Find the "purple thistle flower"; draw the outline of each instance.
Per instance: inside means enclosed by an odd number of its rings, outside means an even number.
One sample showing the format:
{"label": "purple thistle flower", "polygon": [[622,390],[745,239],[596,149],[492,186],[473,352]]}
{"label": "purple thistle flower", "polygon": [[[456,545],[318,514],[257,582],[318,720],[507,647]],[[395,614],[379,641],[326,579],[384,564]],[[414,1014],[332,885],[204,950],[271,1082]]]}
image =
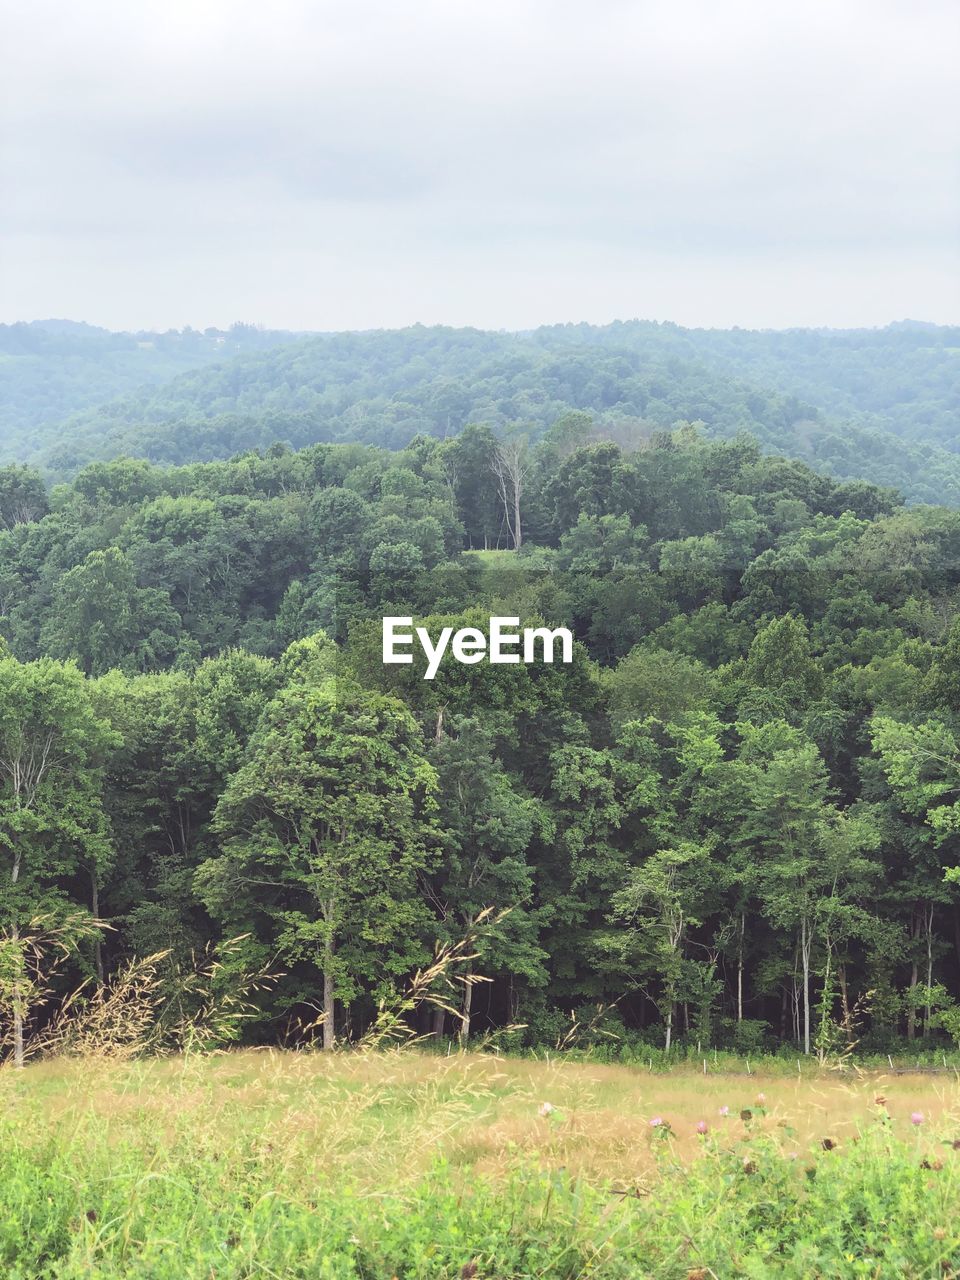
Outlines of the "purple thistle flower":
{"label": "purple thistle flower", "polygon": [[696,1124],[696,1132],[701,1135],[707,1134],[709,1130],[708,1124],[703,1119]]}
{"label": "purple thistle flower", "polygon": [[664,1122],[661,1116],[656,1116],[649,1121],[650,1128],[656,1128],[662,1126]]}
{"label": "purple thistle flower", "polygon": [[719,1116],[725,1117],[729,1115],[729,1106],[724,1105],[719,1108]]}
{"label": "purple thistle flower", "polygon": [[920,1126],[924,1121],[924,1114],[919,1111],[915,1111],[911,1114],[910,1121],[915,1126]]}

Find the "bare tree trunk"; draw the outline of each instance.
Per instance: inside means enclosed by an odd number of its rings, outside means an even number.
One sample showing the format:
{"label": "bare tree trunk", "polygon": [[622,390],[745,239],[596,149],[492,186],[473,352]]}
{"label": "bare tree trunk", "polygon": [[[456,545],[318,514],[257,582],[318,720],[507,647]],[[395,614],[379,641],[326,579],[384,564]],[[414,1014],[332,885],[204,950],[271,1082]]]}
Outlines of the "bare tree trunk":
{"label": "bare tree trunk", "polygon": [[[916,1033],[916,1010],[914,998],[915,989],[918,983],[918,963],[915,956],[911,965],[911,975],[908,989],[909,993],[909,1000],[907,1012],[906,1033],[908,1040],[914,1040]],[[911,927],[911,939],[916,941],[919,930],[918,916],[915,910],[912,918]]]}
{"label": "bare tree trunk", "polygon": [[[104,968],[103,964],[101,934],[99,928],[95,934],[94,951],[95,968],[99,985],[103,987],[104,979]],[[91,895],[91,911],[95,920],[99,920],[99,889],[96,869],[92,868],[91,873],[92,890]]]}
{"label": "bare tree trunk", "polygon": [[932,902],[928,906],[926,914],[927,956],[927,997],[925,1005],[925,1015],[922,1036],[927,1038],[931,1015],[931,997],[933,960],[932,955],[932,932],[934,913],[934,906]]}
{"label": "bare tree trunk", "polygon": [[741,1023],[743,1019],[743,963],[745,924],[745,914],[742,911],[740,925],[740,942],[738,958],[737,983],[737,1022]]}
{"label": "bare tree trunk", "polygon": [[325,966],[323,973],[323,1011],[324,1015],[323,1028],[323,1047],[325,1051],[333,1050],[335,1043],[335,1002],[333,976],[331,970]]}
{"label": "bare tree trunk", "polygon": [[[12,989],[13,1003],[13,1028],[14,1062],[16,1067],[20,1068],[24,1067],[24,1032],[22,1003],[23,995],[19,982],[15,982]],[[21,861],[19,852],[15,852],[11,872],[11,884],[15,885],[18,880]],[[19,943],[19,924],[13,923],[11,933],[12,939],[15,944]],[[22,958],[19,948],[15,948],[14,962],[19,970]]]}
{"label": "bare tree trunk", "polygon": [[[819,1031],[822,1041],[827,1027],[832,1017],[835,998],[832,989],[832,942],[828,927],[825,933],[825,963],[823,975],[821,997],[821,1010]],[[818,1054],[823,1055],[826,1046],[822,1042],[818,1047]]]}
{"label": "bare tree trunk", "polygon": [[801,922],[801,956],[803,975],[803,1042],[805,1055],[809,1055],[810,1051],[810,956],[811,940],[809,934],[809,926],[805,916]]}
{"label": "bare tree trunk", "polygon": [[669,1053],[672,1042],[673,1019],[674,1011],[674,1003],[672,998],[667,1006],[665,1036],[665,1050]]}
{"label": "bare tree trunk", "polygon": [[845,965],[839,965],[838,970],[838,980],[840,989],[843,1024],[848,1044],[853,1044],[853,1030],[851,1021]]}
{"label": "bare tree trunk", "polygon": [[[13,1028],[14,1062],[16,1067],[23,1068],[25,1059],[24,1040],[23,1011],[21,1005],[22,993],[19,983],[15,983],[13,987]],[[14,943],[19,943],[19,926],[14,924],[11,932]],[[14,962],[19,968],[20,958],[20,953],[15,951]]]}
{"label": "bare tree trunk", "polygon": [[331,1051],[335,1047],[336,1039],[336,1004],[334,974],[334,958],[336,951],[336,916],[337,902],[335,894],[319,900],[321,916],[326,926],[323,955],[323,1051]]}
{"label": "bare tree trunk", "polygon": [[491,465],[497,481],[498,490],[504,513],[504,520],[515,549],[519,550],[522,544],[521,498],[528,469],[525,439],[498,442]]}
{"label": "bare tree trunk", "polygon": [[[462,1046],[469,1040],[471,1026],[471,1012],[473,988],[473,982],[464,982],[464,988],[461,1015],[461,1024],[459,1034],[459,1040]],[[470,977],[473,969],[469,969],[466,976]]]}
{"label": "bare tree trunk", "polygon": [[432,1029],[431,1033],[434,1038],[441,1039],[443,1036],[445,1028],[445,1010],[435,1005],[432,1012]]}

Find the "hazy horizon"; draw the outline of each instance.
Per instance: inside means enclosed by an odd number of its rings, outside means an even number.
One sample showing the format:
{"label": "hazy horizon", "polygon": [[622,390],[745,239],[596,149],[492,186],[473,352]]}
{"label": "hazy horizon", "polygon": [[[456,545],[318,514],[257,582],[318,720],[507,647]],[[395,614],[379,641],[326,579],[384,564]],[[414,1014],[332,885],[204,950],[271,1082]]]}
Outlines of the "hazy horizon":
{"label": "hazy horizon", "polygon": [[6,14],[0,61],[3,133],[0,157],[0,321],[69,317],[115,330],[226,327],[238,319],[269,328],[329,332],[438,324],[518,332],[549,324],[645,316],[691,328],[882,328],[905,317],[944,324],[960,322],[959,7],[949,0],[824,0],[773,8],[758,1],[602,0],[588,11],[569,0],[424,0],[403,8],[378,0],[354,4],[209,0],[201,9],[182,0],[118,8],[105,0],[39,1]]}
{"label": "hazy horizon", "polygon": [[360,329],[295,329],[288,326],[264,326],[255,321],[238,319],[225,325],[204,325],[187,323],[182,326],[171,326],[166,329],[141,327],[108,328],[74,316],[39,316],[12,320],[0,320],[0,324],[10,325],[20,323],[38,327],[65,325],[92,328],[107,333],[124,334],[179,332],[190,330],[202,333],[208,330],[227,332],[235,324],[248,324],[269,332],[290,334],[291,338],[351,334],[394,332],[417,327],[468,330],[515,335],[535,332],[539,329],[587,324],[595,328],[609,327],[617,324],[644,324],[673,325],[684,330],[728,332],[734,331],[764,333],[815,332],[840,333],[882,331],[896,326],[948,328],[958,327],[959,323],[929,321],[921,317],[900,317],[877,325],[847,326],[813,325],[805,326],[748,326],[744,325],[714,326],[684,325],[672,320],[638,316],[619,316],[605,321],[559,320],[517,329],[467,324],[450,326],[441,320],[427,326],[418,321],[396,326],[372,326]]}

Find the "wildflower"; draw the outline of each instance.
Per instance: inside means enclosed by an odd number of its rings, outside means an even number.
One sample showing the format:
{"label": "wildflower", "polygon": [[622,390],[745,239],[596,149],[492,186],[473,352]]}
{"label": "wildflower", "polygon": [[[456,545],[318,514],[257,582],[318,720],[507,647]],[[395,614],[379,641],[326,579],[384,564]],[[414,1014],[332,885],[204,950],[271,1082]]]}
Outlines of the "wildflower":
{"label": "wildflower", "polygon": [[649,1121],[650,1128],[657,1128],[663,1126],[664,1122],[662,1117],[656,1116]]}
{"label": "wildflower", "polygon": [[709,1126],[705,1121],[701,1120],[696,1124],[696,1132],[701,1135],[707,1134],[709,1130]]}
{"label": "wildflower", "polygon": [[915,1111],[911,1114],[910,1121],[914,1126],[918,1126],[924,1123],[924,1114],[919,1111]]}
{"label": "wildflower", "polygon": [[543,1102],[539,1108],[538,1114],[542,1117],[546,1117],[552,1114],[555,1109],[552,1103],[547,1102]]}
{"label": "wildflower", "polygon": [[761,1107],[765,1106],[766,1098],[765,1093],[761,1092],[757,1094],[756,1100],[756,1104]]}
{"label": "wildflower", "polygon": [[719,1114],[721,1117],[725,1117],[729,1116],[729,1106],[724,1105],[719,1108]]}
{"label": "wildflower", "polygon": [[743,1109],[740,1113],[740,1118],[745,1122],[749,1122],[752,1118],[752,1111],[749,1109]]}

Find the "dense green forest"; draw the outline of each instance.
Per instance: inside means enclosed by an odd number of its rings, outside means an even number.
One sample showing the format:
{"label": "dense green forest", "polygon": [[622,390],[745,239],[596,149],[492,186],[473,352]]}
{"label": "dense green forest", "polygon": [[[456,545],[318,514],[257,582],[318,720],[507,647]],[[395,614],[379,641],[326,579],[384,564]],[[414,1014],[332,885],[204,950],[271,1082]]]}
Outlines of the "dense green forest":
{"label": "dense green forest", "polygon": [[[0,845],[3,851],[2,920],[23,933],[32,920],[91,912],[111,925],[99,946],[84,942],[82,963],[93,976],[114,973],[130,955],[167,951],[171,976],[192,951],[243,936],[224,956],[223,977],[268,966],[283,975],[259,996],[251,1040],[289,1040],[324,1007],[339,1038],[361,1034],[381,998],[428,960],[437,942],[461,939],[487,905],[509,913],[479,928],[477,971],[492,981],[463,987],[459,1015],[433,1029],[464,1034],[522,1023],[514,1038],[553,1044],[571,1018],[656,1044],[831,1047],[855,1037],[875,1048],[958,1035],[960,976],[960,512],[904,505],[896,492],[861,482],[837,483],[742,436],[712,442],[692,423],[621,444],[596,438],[593,418],[570,412],[531,436],[454,422],[447,440],[421,434],[397,451],[360,443],[322,443],[166,468],[135,458],[93,463],[53,489],[21,465],[0,471]],[[491,613],[570,627],[577,640],[571,665],[442,665],[436,679],[381,661],[381,618],[409,614],[426,627],[484,625]]]}
{"label": "dense green forest", "polygon": [[237,325],[231,330],[133,336],[36,330],[23,325],[0,329],[0,459],[35,462],[52,479],[69,479],[88,461],[128,455],[174,465],[221,459],[282,442],[296,449],[313,443],[356,442],[398,449],[420,434],[446,439],[472,421],[500,430],[517,425],[538,438],[565,412],[590,412],[597,436],[632,446],[679,421],[702,421],[711,438],[730,438],[746,430],[771,452],[799,458],[825,473],[899,488],[909,500],[960,506],[960,465],[957,427],[960,414],[960,329],[906,324],[880,330],[759,332],[685,329],[672,324],[633,321],[605,326],[564,325],[518,334],[441,327],[299,337]]}
{"label": "dense green forest", "polygon": [[75,412],[170,379],[183,372],[280,341],[288,341],[292,335],[267,332],[254,326],[238,324],[227,330],[116,333],[84,323],[52,320],[32,323],[0,324],[0,446],[7,457],[26,455],[33,449],[37,434]]}

